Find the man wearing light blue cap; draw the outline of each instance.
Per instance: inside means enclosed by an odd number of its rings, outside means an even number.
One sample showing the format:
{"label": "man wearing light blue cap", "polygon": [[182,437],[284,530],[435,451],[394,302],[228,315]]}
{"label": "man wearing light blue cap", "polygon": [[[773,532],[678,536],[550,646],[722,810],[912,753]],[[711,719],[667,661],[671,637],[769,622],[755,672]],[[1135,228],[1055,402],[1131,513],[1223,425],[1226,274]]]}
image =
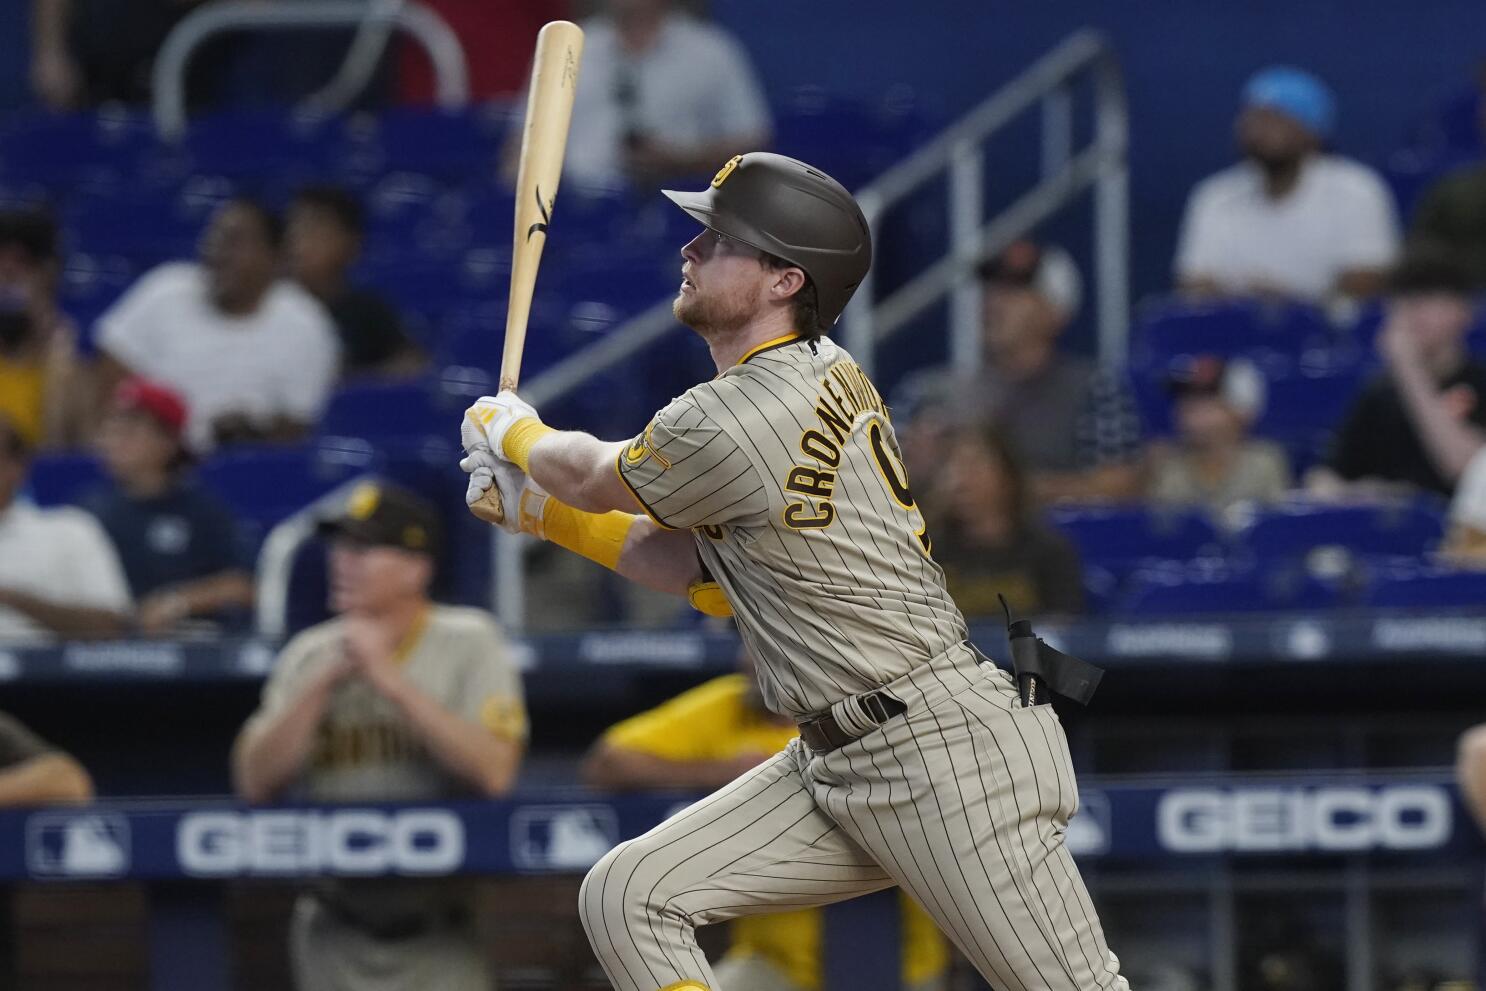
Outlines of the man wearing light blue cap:
{"label": "man wearing light blue cap", "polygon": [[1188,201],[1175,263],[1177,284],[1184,290],[1207,295],[1280,297],[1325,303],[1339,297],[1364,297],[1376,293],[1399,248],[1398,224],[1391,196],[1377,173],[1361,163],[1322,151],[1336,124],[1336,101],[1330,89],[1314,75],[1297,68],[1276,65],[1259,71],[1246,83],[1234,133],[1245,160],[1200,182]]}

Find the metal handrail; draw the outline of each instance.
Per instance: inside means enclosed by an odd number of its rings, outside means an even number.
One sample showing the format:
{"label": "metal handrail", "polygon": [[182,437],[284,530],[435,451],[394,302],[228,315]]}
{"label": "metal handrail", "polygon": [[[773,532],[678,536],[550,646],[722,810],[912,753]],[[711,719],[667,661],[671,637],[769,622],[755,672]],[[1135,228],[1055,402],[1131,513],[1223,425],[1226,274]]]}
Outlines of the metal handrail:
{"label": "metal handrail", "polygon": [[[1098,31],[1077,31],[937,137],[856,195],[875,235],[887,211],[930,182],[948,173],[951,251],[886,299],[876,300],[871,272],[860,286],[845,317],[844,342],[858,362],[870,366],[877,343],[896,332],[934,302],[952,293],[950,354],[954,365],[972,367],[980,363],[979,298],[972,274],[976,267],[1090,188],[1095,195],[1094,244],[1100,360],[1113,367],[1123,363],[1128,337],[1128,115],[1121,72],[1112,48]],[[1041,104],[1043,114],[1042,181],[994,218],[983,220],[984,143],[1022,114]],[[1092,75],[1095,102],[1093,142],[1083,152],[1073,155],[1072,83],[1085,72]]]}
{"label": "metal handrail", "polygon": [[[157,131],[163,140],[178,141],[186,130],[185,72],[190,59],[204,41],[223,32],[251,30],[292,30],[314,28],[363,26],[369,18],[387,18],[395,27],[409,33],[427,52],[434,67],[436,83],[435,100],[440,107],[459,108],[469,102],[468,72],[464,52],[455,33],[437,13],[419,3],[374,4],[370,10],[364,0],[303,0],[290,4],[266,0],[221,0],[201,7],[180,21],[167,37],[153,65],[154,115]],[[374,31],[357,36],[370,39],[353,51],[333,85],[337,96],[345,92],[338,86],[359,68],[350,59],[365,59],[364,47],[374,40]]]}

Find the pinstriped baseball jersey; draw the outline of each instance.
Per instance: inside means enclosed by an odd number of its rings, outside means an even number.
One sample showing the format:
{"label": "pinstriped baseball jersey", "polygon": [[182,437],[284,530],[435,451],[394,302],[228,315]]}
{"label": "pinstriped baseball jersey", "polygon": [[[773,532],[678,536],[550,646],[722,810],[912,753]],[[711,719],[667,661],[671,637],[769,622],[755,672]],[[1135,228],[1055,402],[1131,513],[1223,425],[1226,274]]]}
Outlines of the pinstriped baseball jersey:
{"label": "pinstriped baseball jersey", "polygon": [[946,590],[942,571],[932,560],[924,519],[912,496],[887,409],[874,386],[846,352],[827,338],[810,343],[794,335],[761,345],[713,380],[696,386],[664,408],[618,459],[618,472],[657,523],[670,528],[693,528],[701,562],[725,591],[757,665],[765,703],[773,710],[798,717],[823,710],[840,699],[893,681],[967,638],[965,622]]}

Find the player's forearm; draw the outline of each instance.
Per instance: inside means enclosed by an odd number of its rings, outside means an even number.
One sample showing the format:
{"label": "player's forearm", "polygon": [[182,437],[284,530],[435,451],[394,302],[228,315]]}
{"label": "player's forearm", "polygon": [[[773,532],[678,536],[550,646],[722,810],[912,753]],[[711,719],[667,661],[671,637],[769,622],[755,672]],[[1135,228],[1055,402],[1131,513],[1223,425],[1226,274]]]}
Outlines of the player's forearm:
{"label": "player's forearm", "polygon": [[701,570],[691,532],[683,530],[666,530],[648,518],[637,519],[628,532],[616,571],[623,576],[652,590],[685,597],[690,586],[701,578]]}
{"label": "player's forearm", "polygon": [[185,609],[188,615],[207,615],[229,608],[251,608],[254,602],[254,589],[251,575],[242,570],[231,569],[175,586],[170,592],[183,596]]}
{"label": "player's forearm", "polygon": [[315,736],[329,697],[329,685],[315,685],[305,692],[277,714],[253,721],[242,732],[233,748],[232,759],[232,775],[236,793],[248,803],[269,802],[291,782],[309,759],[315,740]]}
{"label": "player's forearm", "polygon": [[90,801],[93,795],[92,781],[84,769],[72,758],[64,754],[54,753],[39,756],[0,771],[0,806],[37,805]]}
{"label": "player's forearm", "polygon": [[1414,424],[1430,460],[1443,477],[1452,482],[1457,481],[1470,461],[1486,442],[1486,434],[1468,422],[1452,414],[1441,401],[1436,386],[1422,366],[1409,362],[1395,362],[1393,374],[1410,418]]}
{"label": "player's forearm", "polygon": [[454,713],[411,683],[403,679],[392,699],[434,759],[452,774],[474,786],[485,796],[496,797],[509,793],[518,776],[523,747],[516,741],[497,736],[489,730]]}
{"label": "player's forearm", "polygon": [[34,52],[48,54],[65,53],[67,33],[71,18],[71,0],[34,0],[32,11],[32,35]]}
{"label": "player's forearm", "polygon": [[579,770],[584,782],[594,788],[609,791],[714,789],[734,779],[737,772],[736,761],[678,761],[600,742],[590,753]]}
{"label": "player's forearm", "polygon": [[14,609],[46,629],[61,636],[88,639],[99,639],[121,636],[129,630],[129,623],[124,615],[105,609],[55,603],[24,593],[11,590],[0,590],[0,605]]}
{"label": "player's forearm", "polygon": [[574,431],[548,433],[537,442],[530,451],[529,475],[550,494],[566,505],[591,513],[600,513],[616,510],[634,512],[634,501],[622,487],[615,470],[618,456],[625,444],[603,442],[588,434]]}

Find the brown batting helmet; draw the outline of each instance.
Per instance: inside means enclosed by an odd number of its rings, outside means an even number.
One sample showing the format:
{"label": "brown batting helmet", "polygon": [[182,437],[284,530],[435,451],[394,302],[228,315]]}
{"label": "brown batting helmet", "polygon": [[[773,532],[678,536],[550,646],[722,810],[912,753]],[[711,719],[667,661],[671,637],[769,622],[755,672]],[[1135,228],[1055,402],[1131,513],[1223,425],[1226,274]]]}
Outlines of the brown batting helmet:
{"label": "brown batting helmet", "polygon": [[816,287],[822,332],[834,324],[871,266],[871,230],[851,194],[831,177],[801,161],[772,153],[754,152],[733,157],[716,175],[707,189],[698,193],[664,190],[664,194],[704,226],[801,267]]}

